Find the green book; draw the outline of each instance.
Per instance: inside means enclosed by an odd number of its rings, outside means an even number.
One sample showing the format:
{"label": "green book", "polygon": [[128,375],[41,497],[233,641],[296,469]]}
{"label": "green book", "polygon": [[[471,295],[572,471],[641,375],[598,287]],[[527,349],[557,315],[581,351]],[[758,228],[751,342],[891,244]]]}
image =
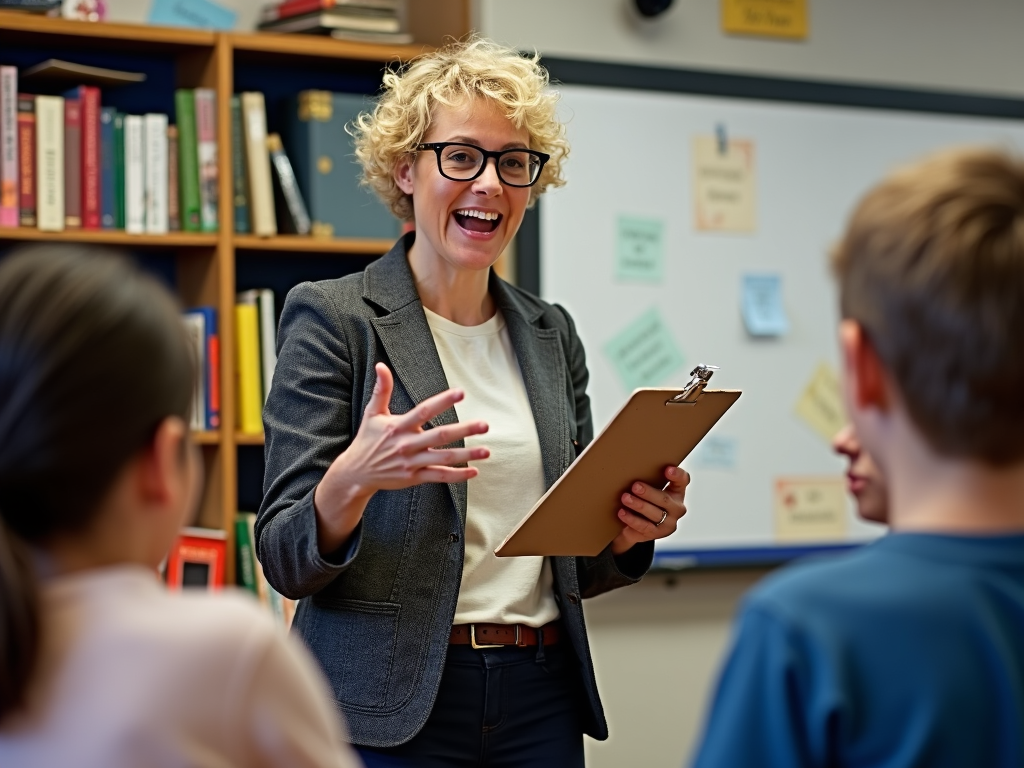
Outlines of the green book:
{"label": "green book", "polygon": [[248,191],[247,167],[245,156],[245,141],[243,130],[241,103],[240,95],[233,95],[230,99],[231,129],[231,146],[233,190],[234,224],[235,232],[241,234],[249,234],[251,230]]}
{"label": "green book", "polygon": [[194,91],[190,89],[177,89],[175,93],[175,103],[179,140],[178,154],[179,160],[179,185],[181,229],[184,231],[197,232],[201,231],[201,217],[197,136]]}
{"label": "green book", "polygon": [[249,590],[255,595],[260,596],[257,584],[255,555],[252,537],[252,529],[249,517],[250,513],[239,513],[236,517],[235,524],[237,559],[236,567],[237,579],[237,585]]}
{"label": "green book", "polygon": [[125,152],[124,129],[124,114],[118,112],[114,117],[114,229],[125,230]]}

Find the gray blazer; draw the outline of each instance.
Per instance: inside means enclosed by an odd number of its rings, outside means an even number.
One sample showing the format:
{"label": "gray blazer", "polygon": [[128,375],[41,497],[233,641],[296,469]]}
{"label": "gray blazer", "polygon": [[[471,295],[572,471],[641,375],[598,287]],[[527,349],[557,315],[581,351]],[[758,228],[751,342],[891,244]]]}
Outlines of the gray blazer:
{"label": "gray blazer", "polygon": [[[390,411],[401,414],[448,386],[405,255],[414,235],[409,234],[363,272],[334,280],[297,285],[288,295],[281,318],[277,367],[264,415],[266,433],[264,498],[256,524],[257,551],[268,581],[286,597],[301,598],[293,626],[323,668],[355,744],[377,747],[395,746],[411,739],[426,722],[438,690],[463,573],[466,484],[431,484],[374,494],[350,542],[325,557],[318,552],[313,493],[324,472],[355,436],[375,381],[374,364],[384,361],[396,375]],[[539,435],[546,484],[550,487],[592,437],[584,351],[569,315],[560,306],[548,304],[492,276],[490,290],[505,319],[523,377]],[[584,731],[597,739],[607,739],[607,727],[596,686],[580,599],[636,582],[650,566],[654,546],[648,542],[615,559],[608,550],[594,558],[553,557],[554,590],[568,638],[577,657]],[[451,408],[433,421],[433,427],[457,421]]]}

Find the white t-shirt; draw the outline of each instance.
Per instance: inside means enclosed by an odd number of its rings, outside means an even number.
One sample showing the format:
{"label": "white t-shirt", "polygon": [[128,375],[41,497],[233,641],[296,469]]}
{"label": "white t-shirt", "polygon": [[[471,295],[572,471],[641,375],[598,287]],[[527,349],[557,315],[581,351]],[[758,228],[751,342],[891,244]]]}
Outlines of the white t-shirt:
{"label": "white t-shirt", "polygon": [[298,642],[288,637],[254,601],[241,594],[168,593],[152,572],[128,565],[86,571],[43,583],[43,639],[40,662],[30,688],[28,707],[6,718],[0,729],[0,766],[24,768],[214,768],[311,767],[352,768],[361,764],[344,740],[339,719],[312,659]]}
{"label": "white t-shirt", "polygon": [[485,622],[542,626],[560,616],[553,594],[550,562],[544,557],[496,558],[492,552],[545,492],[540,443],[526,390],[505,322],[500,312],[481,325],[466,327],[424,309],[449,386],[463,389],[466,398],[455,406],[460,422],[483,420],[490,426],[487,434],[466,438],[466,447],[487,446],[492,451],[489,459],[473,463],[480,473],[468,482],[464,567],[454,624]]}

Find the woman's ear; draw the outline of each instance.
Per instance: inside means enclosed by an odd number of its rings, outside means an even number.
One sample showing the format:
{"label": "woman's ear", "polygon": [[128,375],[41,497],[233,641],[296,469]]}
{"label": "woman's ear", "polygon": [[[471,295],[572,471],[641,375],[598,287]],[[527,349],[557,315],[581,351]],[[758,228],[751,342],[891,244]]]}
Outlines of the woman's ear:
{"label": "woman's ear", "polygon": [[400,190],[407,195],[412,195],[414,188],[414,176],[413,171],[414,167],[415,155],[407,154],[402,157],[396,165],[393,175],[395,181]]}

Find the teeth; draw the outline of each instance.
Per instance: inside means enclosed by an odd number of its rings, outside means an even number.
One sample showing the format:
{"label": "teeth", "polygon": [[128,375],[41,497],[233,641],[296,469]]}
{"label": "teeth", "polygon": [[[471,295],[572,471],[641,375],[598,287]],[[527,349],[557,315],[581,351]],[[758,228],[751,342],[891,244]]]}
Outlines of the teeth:
{"label": "teeth", "polygon": [[454,213],[464,216],[477,218],[490,221],[499,219],[500,214],[493,212],[488,212],[471,209],[465,209],[463,210],[458,210]]}

